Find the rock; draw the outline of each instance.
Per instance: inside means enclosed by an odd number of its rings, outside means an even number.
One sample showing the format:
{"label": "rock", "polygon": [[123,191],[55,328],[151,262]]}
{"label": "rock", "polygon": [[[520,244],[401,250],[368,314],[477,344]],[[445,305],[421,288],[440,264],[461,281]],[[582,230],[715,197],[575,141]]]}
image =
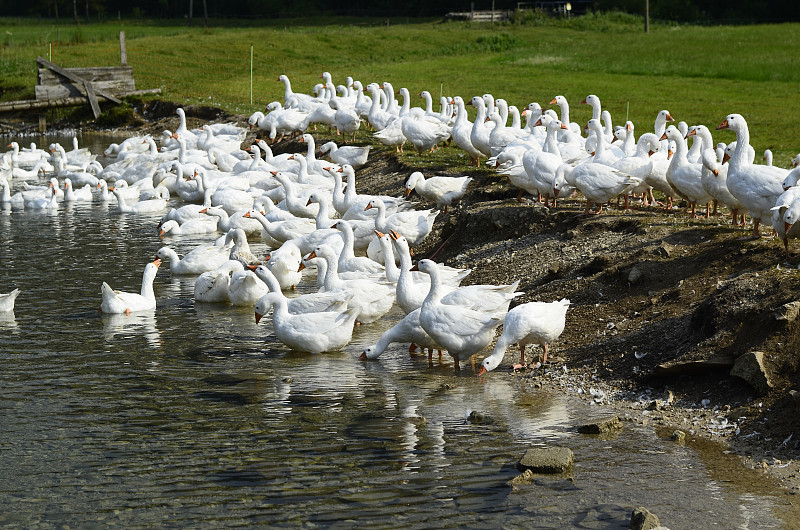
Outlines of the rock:
{"label": "rock", "polygon": [[293,382],[293,378],[289,376],[283,378],[283,382],[287,384],[291,384]]}
{"label": "rock", "polygon": [[670,438],[671,440],[676,441],[680,443],[682,443],[685,441],[686,433],[680,430],[675,430],[672,434]]}
{"label": "rock", "polygon": [[642,279],[643,275],[643,271],[638,265],[634,265],[630,271],[628,275],[628,282],[632,285],[636,285]]}
{"label": "rock", "polygon": [[666,404],[671,404],[674,400],[674,393],[670,390],[666,389],[662,397],[662,401]]}
{"label": "rock", "polygon": [[622,429],[622,424],[617,416],[603,420],[578,426],[578,432],[584,434],[603,434],[615,430]]}
{"label": "rock", "polygon": [[791,323],[795,321],[800,313],[800,301],[795,301],[782,305],[773,315],[774,319],[780,322]]}
{"label": "rock", "polygon": [[787,393],[791,399],[796,407],[800,407],[800,392],[799,392],[795,390],[791,390]]}
{"label": "rock", "polygon": [[490,418],[483,413],[478,411],[472,410],[467,418],[470,423],[477,424],[491,423]]}
{"label": "rock", "polygon": [[511,486],[515,489],[521,485],[531,484],[533,479],[533,473],[530,469],[526,469],[523,473],[517,476],[510,480],[507,484]]}
{"label": "rock", "polygon": [[660,245],[652,252],[659,257],[667,258],[671,257],[675,251],[675,247],[667,242],[662,241]]}
{"label": "rock", "polygon": [[574,462],[574,457],[573,453],[569,448],[563,447],[536,447],[526,451],[522,458],[516,466],[521,471],[530,470],[534,473],[552,474],[563,473],[572,467]]}
{"label": "rock", "polygon": [[749,352],[740,356],[735,360],[734,365],[730,372],[730,375],[738,377],[744,380],[754,388],[759,394],[763,395],[768,393],[772,385],[763,363],[764,352]]}
{"label": "rock", "polygon": [[629,526],[629,529],[634,530],[648,530],[660,527],[660,522],[656,515],[652,514],[650,511],[643,507],[640,507],[633,510]]}
{"label": "rock", "polygon": [[657,366],[653,371],[653,375],[658,376],[669,376],[692,375],[701,374],[723,369],[730,370],[734,363],[729,357],[719,357],[698,361],[675,361],[662,364]]}

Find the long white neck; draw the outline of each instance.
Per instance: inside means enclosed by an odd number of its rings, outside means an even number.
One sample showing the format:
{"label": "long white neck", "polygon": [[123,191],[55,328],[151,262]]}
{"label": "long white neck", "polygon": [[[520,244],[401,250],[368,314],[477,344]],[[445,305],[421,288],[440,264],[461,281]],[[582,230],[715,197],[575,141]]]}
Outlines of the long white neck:
{"label": "long white neck", "polygon": [[736,147],[732,156],[729,162],[729,174],[735,173],[739,168],[749,164],[748,157],[748,151],[750,147],[749,140],[750,136],[748,126],[746,124],[738,126],[735,130],[737,141]]}
{"label": "long white neck", "polygon": [[144,271],[141,289],[141,296],[146,298],[151,301],[155,301],[155,297],[153,287],[153,283],[156,273],[158,269],[154,267],[147,266]]}

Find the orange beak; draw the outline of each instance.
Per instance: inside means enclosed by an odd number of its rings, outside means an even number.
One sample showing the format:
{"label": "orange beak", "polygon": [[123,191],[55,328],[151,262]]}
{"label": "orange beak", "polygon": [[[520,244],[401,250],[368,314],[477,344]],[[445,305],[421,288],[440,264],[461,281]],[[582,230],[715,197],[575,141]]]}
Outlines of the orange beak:
{"label": "orange beak", "polygon": [[663,133],[661,138],[660,136],[660,140],[662,140],[660,141],[667,140],[667,136],[666,133]]}
{"label": "orange beak", "polygon": [[727,118],[716,127],[716,130],[727,129],[729,128],[729,124]]}
{"label": "orange beak", "polygon": [[672,159],[671,158],[673,155],[674,154],[672,150],[670,150],[672,149],[668,150],[668,159]]}
{"label": "orange beak", "polygon": [[365,208],[365,211],[371,209],[372,205],[371,201]]}
{"label": "orange beak", "polygon": [[298,272],[300,272],[305,268],[305,264],[302,262],[301,262],[298,267]]}
{"label": "orange beak", "polygon": [[723,164],[728,162],[730,159],[730,157],[726,152],[723,156]]}
{"label": "orange beak", "polygon": [[587,99],[585,98],[579,103],[583,104],[587,104]]}
{"label": "orange beak", "polygon": [[557,198],[559,193],[559,190],[558,190],[554,188],[554,197]]}
{"label": "orange beak", "polygon": [[405,196],[407,197],[411,194],[412,190],[413,189],[407,188],[406,188],[405,192],[406,190]]}
{"label": "orange beak", "polygon": [[784,222],[785,233],[788,233],[790,231],[792,224]]}
{"label": "orange beak", "polygon": [[566,130],[568,130],[568,127],[563,123],[562,122],[560,128]]}
{"label": "orange beak", "polygon": [[385,234],[384,234],[378,230],[374,230],[374,233],[380,238],[384,237]]}
{"label": "orange beak", "polygon": [[541,118],[539,118],[534,125],[534,127],[539,126],[543,125],[542,124]]}
{"label": "orange beak", "polygon": [[685,137],[685,139],[689,139],[687,138],[691,136],[696,136],[696,130],[692,129],[693,130],[688,131]]}
{"label": "orange beak", "polygon": [[655,152],[651,150],[648,152],[648,156],[652,156]]}
{"label": "orange beak", "polygon": [[251,212],[249,211],[244,214],[243,213],[243,217],[250,218],[251,216]]}
{"label": "orange beak", "polygon": [[202,208],[204,209],[202,209],[197,213],[207,213],[207,208]]}
{"label": "orange beak", "polygon": [[308,259],[308,260],[316,258],[317,256],[315,252],[316,251],[312,251],[311,253],[307,255],[306,259]]}
{"label": "orange beak", "polygon": [[670,122],[675,121],[673,117],[668,113],[666,118],[668,122]]}
{"label": "orange beak", "polygon": [[555,98],[552,99],[549,104],[554,105],[552,104],[557,104],[557,99]]}
{"label": "orange beak", "polygon": [[487,373],[488,372],[484,366],[483,367],[482,365],[477,374],[477,376],[481,376]]}
{"label": "orange beak", "polygon": [[156,267],[157,268],[159,267],[161,263],[161,260],[162,259],[158,258],[152,262]]}
{"label": "orange beak", "polygon": [[395,240],[399,239],[402,236],[394,230],[392,228],[390,231],[390,237]]}
{"label": "orange beak", "polygon": [[264,316],[256,312],[254,313],[255,317],[255,323],[258,324],[262,318]]}

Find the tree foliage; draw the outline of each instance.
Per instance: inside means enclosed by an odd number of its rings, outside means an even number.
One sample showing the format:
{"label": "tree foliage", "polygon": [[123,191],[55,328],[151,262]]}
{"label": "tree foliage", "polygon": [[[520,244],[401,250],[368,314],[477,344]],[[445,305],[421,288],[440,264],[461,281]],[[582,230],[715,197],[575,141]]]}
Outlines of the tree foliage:
{"label": "tree foliage", "polygon": [[[472,5],[477,9],[517,9],[517,1],[499,0],[477,0],[473,2],[462,0],[411,0],[404,2],[393,0],[372,0],[368,5],[361,1],[341,0],[334,2],[328,0],[207,0],[208,15],[213,18],[245,18],[268,19],[294,17],[334,15],[384,17],[438,17],[452,11],[469,11]],[[794,0],[650,0],[650,18],[683,22],[720,23],[744,23],[794,21],[800,20],[800,10],[796,9]],[[188,18],[190,0],[141,0],[135,3],[119,0],[78,0],[78,13],[81,19],[102,20],[110,18]],[[0,0],[0,12],[5,16],[44,17],[71,20],[74,10],[74,0],[33,0],[26,2],[11,0]],[[645,0],[572,0],[581,10],[584,4],[594,11],[618,10],[643,15]],[[194,3],[194,18],[202,18],[202,2],[198,1]]]}

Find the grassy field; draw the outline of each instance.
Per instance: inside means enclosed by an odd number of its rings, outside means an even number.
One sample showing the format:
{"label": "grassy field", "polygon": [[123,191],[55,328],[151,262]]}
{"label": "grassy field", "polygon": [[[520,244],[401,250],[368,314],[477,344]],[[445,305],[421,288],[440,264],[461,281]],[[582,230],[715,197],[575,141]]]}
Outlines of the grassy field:
{"label": "grassy field", "polygon": [[[331,71],[337,84],[348,74],[365,82],[387,80],[416,94],[425,88],[433,94],[470,96],[490,92],[520,107],[533,100],[545,105],[558,93],[572,102],[571,119],[582,123],[591,115],[589,107],[577,105],[587,94],[596,93],[618,123],[632,119],[638,135],[651,129],[657,111],[667,108],[676,119],[715,127],[729,112],[743,113],[751,127],[751,142],[758,151],[771,147],[777,165],[785,166],[800,149],[800,100],[800,28],[798,24],[705,27],[654,24],[646,35],[640,18],[612,14],[553,21],[536,18],[525,24],[481,24],[375,20],[365,19],[323,19],[226,22],[208,29],[186,26],[185,20],[168,23],[122,21],[76,26],[0,18],[5,31],[0,40],[0,100],[32,98],[36,80],[35,57],[52,53],[52,61],[66,67],[115,65],[119,63],[118,31],[126,30],[129,65],[133,65],[137,88],[162,88],[164,98],[185,104],[200,103],[219,106],[236,113],[251,113],[282,97],[282,84],[275,81],[282,72],[289,76],[296,91],[310,91],[322,71]],[[251,45],[254,53],[252,105],[250,69]],[[716,133],[719,141],[732,141],[732,132]]]}

